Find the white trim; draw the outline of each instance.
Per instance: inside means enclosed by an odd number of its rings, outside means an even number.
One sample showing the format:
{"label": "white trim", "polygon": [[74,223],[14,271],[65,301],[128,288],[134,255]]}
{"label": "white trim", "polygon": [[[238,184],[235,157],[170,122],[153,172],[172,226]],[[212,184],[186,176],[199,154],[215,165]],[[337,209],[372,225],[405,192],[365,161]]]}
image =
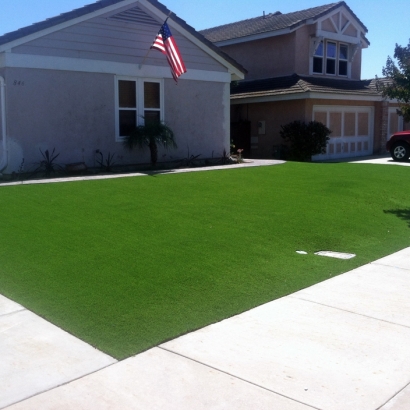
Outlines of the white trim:
{"label": "white trim", "polygon": [[347,94],[330,94],[314,92],[306,92],[304,93],[299,93],[283,95],[253,97],[237,98],[231,98],[231,105],[244,104],[272,102],[297,100],[308,99],[337,100],[359,101],[374,102],[378,102],[384,99],[381,97],[363,96]]}
{"label": "white trim", "polygon": [[296,29],[300,27],[299,25],[297,28],[291,29],[290,28],[273,31],[269,32],[256,34],[243,37],[237,38],[221,41],[214,42],[215,45],[219,47],[237,44],[243,43],[251,41],[274,37],[291,33],[295,31],[296,31]]}
{"label": "white trim", "polygon": [[[73,58],[9,53],[0,54],[0,67],[46,69],[55,70],[98,73],[113,74],[125,76],[132,76],[162,78],[172,78],[170,70],[168,66],[155,66],[134,64]],[[228,72],[223,72],[200,70],[191,69],[178,80],[182,81],[187,80],[206,81],[226,83],[231,83],[231,76]]]}

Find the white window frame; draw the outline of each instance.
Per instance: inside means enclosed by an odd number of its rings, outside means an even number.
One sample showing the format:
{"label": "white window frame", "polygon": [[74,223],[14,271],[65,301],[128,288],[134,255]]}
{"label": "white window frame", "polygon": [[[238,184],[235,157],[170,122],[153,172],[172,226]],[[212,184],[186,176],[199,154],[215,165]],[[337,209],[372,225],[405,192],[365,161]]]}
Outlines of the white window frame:
{"label": "white window frame", "polygon": [[[123,142],[124,136],[120,136],[119,133],[120,129],[119,124],[119,113],[121,109],[127,110],[126,108],[120,108],[119,105],[119,86],[118,88],[119,81],[134,81],[136,84],[136,102],[137,106],[135,110],[136,112],[136,121],[137,125],[144,125],[144,114],[145,110],[144,101],[144,83],[148,82],[159,83],[160,85],[160,107],[158,110],[160,113],[160,120],[165,121],[164,112],[164,79],[152,78],[147,78],[123,76],[115,76],[115,138],[116,142]],[[148,110],[152,110],[156,111],[158,109],[147,108]],[[128,109],[131,110],[135,109]]]}
{"label": "white window frame", "polygon": [[[351,48],[348,43],[343,42],[335,40],[324,39],[320,41],[323,45],[323,55],[321,56],[316,55],[319,46],[313,47],[314,49],[310,59],[310,75],[318,75],[334,77],[351,78],[351,60],[348,58],[351,52]],[[328,56],[328,43],[332,43],[336,45],[336,57],[334,58]],[[322,72],[314,72],[314,58],[322,59]],[[331,60],[335,61],[335,74],[327,73],[327,60]],[[339,61],[343,61],[347,63],[347,71],[346,75],[340,74],[339,65]],[[347,59],[340,59],[340,46],[347,46]]]}

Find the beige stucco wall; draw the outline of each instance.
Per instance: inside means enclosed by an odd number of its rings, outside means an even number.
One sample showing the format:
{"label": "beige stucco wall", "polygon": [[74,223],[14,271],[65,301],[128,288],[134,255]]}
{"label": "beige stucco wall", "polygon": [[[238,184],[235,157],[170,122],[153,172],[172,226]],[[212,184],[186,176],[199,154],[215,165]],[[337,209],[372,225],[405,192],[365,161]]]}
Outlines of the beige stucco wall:
{"label": "beige stucco wall", "polygon": [[[17,170],[24,157],[26,168],[41,160],[39,149],[52,151],[54,147],[59,154],[58,161],[62,164],[85,161],[88,166],[95,166],[95,151],[99,148],[104,154],[115,153],[115,160],[118,165],[123,164],[149,163],[149,151],[125,151],[121,143],[115,141],[115,77],[111,74],[103,74],[48,70],[8,68],[4,72],[7,94],[8,137],[10,146],[10,163],[5,173],[10,173]],[[229,147],[229,84],[223,83],[180,80],[177,86],[173,80],[165,80],[164,89],[164,109],[165,121],[175,131],[175,138],[179,148],[171,151],[160,150],[159,160],[168,160],[171,155],[174,159],[186,157],[188,146],[192,154],[201,154],[201,158],[211,157],[213,150],[217,155]]]}

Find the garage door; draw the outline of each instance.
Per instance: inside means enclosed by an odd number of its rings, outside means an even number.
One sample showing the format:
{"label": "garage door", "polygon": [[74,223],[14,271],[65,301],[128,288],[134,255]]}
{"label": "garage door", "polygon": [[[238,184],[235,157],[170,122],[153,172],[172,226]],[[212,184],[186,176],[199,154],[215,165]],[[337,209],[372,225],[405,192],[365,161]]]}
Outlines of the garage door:
{"label": "garage door", "polygon": [[332,132],[327,148],[326,154],[314,156],[313,160],[320,160],[344,158],[371,155],[373,152],[373,118],[374,116],[372,107],[345,107],[314,106],[313,113],[313,119],[326,125]]}

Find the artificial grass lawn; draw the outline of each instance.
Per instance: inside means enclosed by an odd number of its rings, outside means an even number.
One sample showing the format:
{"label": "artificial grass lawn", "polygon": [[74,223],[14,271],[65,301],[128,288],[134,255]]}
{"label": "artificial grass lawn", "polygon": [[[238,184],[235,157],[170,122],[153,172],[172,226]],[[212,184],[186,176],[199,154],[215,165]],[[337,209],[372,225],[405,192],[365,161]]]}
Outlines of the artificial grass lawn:
{"label": "artificial grass lawn", "polygon": [[[280,166],[54,184],[0,187],[0,204],[2,211],[0,222],[0,292],[103,351],[119,359],[135,354],[165,341],[344,272],[410,245],[410,169],[406,167],[359,164],[312,164],[288,163]],[[348,261],[315,256],[313,251],[328,250],[357,253],[357,257]],[[306,256],[296,254],[297,250],[308,251]]]}

